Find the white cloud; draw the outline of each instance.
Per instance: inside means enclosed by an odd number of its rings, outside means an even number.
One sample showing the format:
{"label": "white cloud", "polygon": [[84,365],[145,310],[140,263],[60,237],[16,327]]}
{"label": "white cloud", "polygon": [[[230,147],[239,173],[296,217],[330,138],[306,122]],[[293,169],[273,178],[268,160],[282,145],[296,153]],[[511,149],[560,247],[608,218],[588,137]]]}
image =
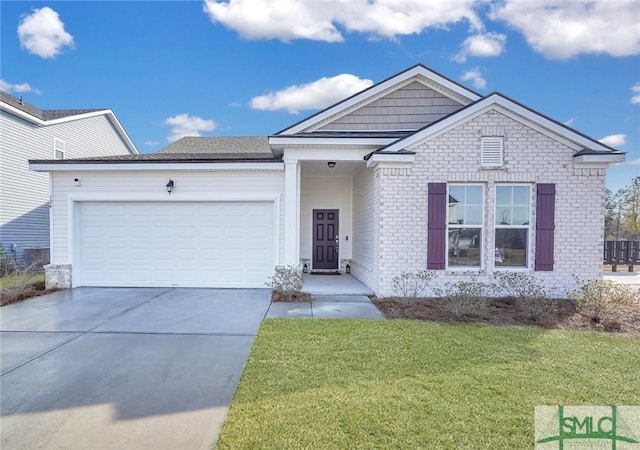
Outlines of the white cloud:
{"label": "white cloud", "polygon": [[143,143],[147,146],[152,146],[150,147],[156,146],[160,144],[160,142],[153,140],[148,140]]}
{"label": "white cloud", "polygon": [[169,118],[164,121],[164,125],[171,126],[172,128],[167,138],[169,142],[173,142],[185,136],[201,136],[201,132],[214,130],[217,126],[213,120],[204,119],[196,116],[191,116],[186,113],[184,113]]}
{"label": "white cloud", "polygon": [[65,31],[64,24],[60,19],[58,13],[49,7],[44,7],[39,9],[33,9],[33,14],[23,16],[17,30],[21,46],[25,48],[31,53],[35,54],[43,58],[53,58],[59,54],[65,46],[72,47],[74,42],[72,35]]}
{"label": "white cloud", "polygon": [[471,81],[474,87],[478,89],[484,89],[487,83],[478,67],[472,69],[465,72],[460,78],[461,80],[466,81]]}
{"label": "white cloud", "polygon": [[640,158],[636,158],[638,159],[629,160],[628,163],[632,165],[640,165]]}
{"label": "white cloud", "polygon": [[279,110],[284,109],[291,113],[297,113],[301,110],[316,109],[327,107],[372,85],[373,81],[366,79],[361,79],[354,75],[348,74],[342,74],[332,77],[327,77],[305,84],[291,86],[281,90],[252,98],[250,104],[251,108],[259,110]]}
{"label": "white cloud", "polygon": [[630,100],[632,104],[640,104],[640,81],[632,86],[631,90],[633,94]]}
{"label": "white cloud", "polygon": [[506,35],[493,32],[471,35],[461,44],[460,52],[452,59],[456,62],[463,63],[466,61],[468,56],[483,57],[491,57],[498,56],[503,53],[506,42]]}
{"label": "white cloud", "polygon": [[612,135],[609,135],[598,140],[600,142],[610,147],[616,148],[621,146],[625,144],[626,142],[626,135],[624,134],[616,134]]}
{"label": "white cloud", "polygon": [[330,42],[340,42],[344,40],[341,29],[351,32],[362,32],[384,37],[393,38],[399,35],[417,34],[430,27],[442,27],[465,20],[469,22],[472,29],[482,29],[482,23],[472,8],[478,0],[459,0],[455,2],[443,2],[439,0],[360,0],[338,1],[276,0],[205,0],[204,9],[214,23],[218,22],[235,31],[247,39],[276,39],[286,42],[297,39],[306,39]]}
{"label": "white cloud", "polygon": [[587,1],[547,0],[506,0],[493,7],[489,17],[494,20],[503,20],[523,33],[530,46],[550,59],[567,59],[582,53],[604,53],[614,56],[626,56],[640,54],[640,26],[638,26],[638,0],[591,0]]}
{"label": "white cloud", "polygon": [[21,93],[29,92],[37,94],[41,94],[40,90],[32,86],[28,83],[13,84],[8,82],[3,79],[0,79],[0,89],[6,91],[6,92]]}

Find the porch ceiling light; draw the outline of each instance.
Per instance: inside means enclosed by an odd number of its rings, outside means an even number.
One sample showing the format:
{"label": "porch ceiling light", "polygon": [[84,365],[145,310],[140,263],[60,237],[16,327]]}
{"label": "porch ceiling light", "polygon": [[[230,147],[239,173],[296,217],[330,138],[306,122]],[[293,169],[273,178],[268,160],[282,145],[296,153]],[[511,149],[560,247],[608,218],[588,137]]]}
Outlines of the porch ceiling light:
{"label": "porch ceiling light", "polygon": [[170,195],[173,190],[175,185],[174,180],[170,179],[166,185],[166,189],[169,194]]}
{"label": "porch ceiling light", "polygon": [[334,168],[336,166],[336,162],[331,161],[327,163],[328,167],[330,168]]}

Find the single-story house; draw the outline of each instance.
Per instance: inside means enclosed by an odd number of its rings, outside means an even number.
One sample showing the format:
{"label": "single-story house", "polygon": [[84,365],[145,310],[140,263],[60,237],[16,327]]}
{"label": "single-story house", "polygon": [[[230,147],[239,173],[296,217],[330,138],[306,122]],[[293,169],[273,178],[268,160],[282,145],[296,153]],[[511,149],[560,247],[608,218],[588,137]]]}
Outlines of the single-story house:
{"label": "single-story house", "polygon": [[19,264],[31,265],[48,258],[50,242],[50,223],[49,219],[50,185],[49,174],[29,170],[28,160],[39,159],[51,159],[56,160],[105,156],[139,154],[138,150],[111,109],[42,109],[0,90],[0,246],[5,254],[13,258]]}
{"label": "single-story house", "polygon": [[416,65],[268,137],[186,138],[160,153],[117,157],[30,161],[32,170],[52,173],[52,262],[47,271],[48,283],[63,286],[147,286],[262,287],[276,266],[305,264],[312,270],[344,271],[348,263],[351,274],[381,296],[392,295],[392,279],[403,271],[435,270],[434,286],[472,274],[514,270],[533,273],[548,285],[566,291],[573,286],[572,274],[590,278],[600,277],[606,168],[624,160],[624,154],[498,93],[481,95],[421,65]]}

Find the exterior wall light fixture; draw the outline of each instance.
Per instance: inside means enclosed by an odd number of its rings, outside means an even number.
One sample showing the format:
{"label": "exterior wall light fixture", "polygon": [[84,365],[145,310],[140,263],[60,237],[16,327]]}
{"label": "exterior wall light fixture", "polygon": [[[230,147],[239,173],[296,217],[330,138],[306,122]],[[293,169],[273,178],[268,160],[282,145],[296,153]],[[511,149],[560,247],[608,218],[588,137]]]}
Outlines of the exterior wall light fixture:
{"label": "exterior wall light fixture", "polygon": [[175,184],[174,180],[170,179],[166,185],[166,189],[169,194],[170,195],[174,188]]}
{"label": "exterior wall light fixture", "polygon": [[331,161],[327,163],[328,167],[330,168],[334,168],[336,166],[336,162]]}

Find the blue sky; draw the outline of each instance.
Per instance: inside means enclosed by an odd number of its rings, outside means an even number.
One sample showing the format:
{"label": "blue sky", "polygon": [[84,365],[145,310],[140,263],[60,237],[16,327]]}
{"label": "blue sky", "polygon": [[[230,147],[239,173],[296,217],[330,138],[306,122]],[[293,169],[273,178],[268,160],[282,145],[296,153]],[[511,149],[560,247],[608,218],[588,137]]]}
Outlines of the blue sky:
{"label": "blue sky", "polygon": [[154,152],[183,135],[270,135],[333,102],[418,63],[423,64],[483,94],[497,91],[627,153],[627,162],[608,169],[607,186],[615,190],[640,174],[640,2],[636,0],[535,0],[459,0],[448,2],[433,0],[357,0],[329,1],[269,0],[88,2],[78,1],[52,2],[6,1],[0,3],[1,36],[0,87],[43,109],[86,108],[112,108],[141,152]]}

